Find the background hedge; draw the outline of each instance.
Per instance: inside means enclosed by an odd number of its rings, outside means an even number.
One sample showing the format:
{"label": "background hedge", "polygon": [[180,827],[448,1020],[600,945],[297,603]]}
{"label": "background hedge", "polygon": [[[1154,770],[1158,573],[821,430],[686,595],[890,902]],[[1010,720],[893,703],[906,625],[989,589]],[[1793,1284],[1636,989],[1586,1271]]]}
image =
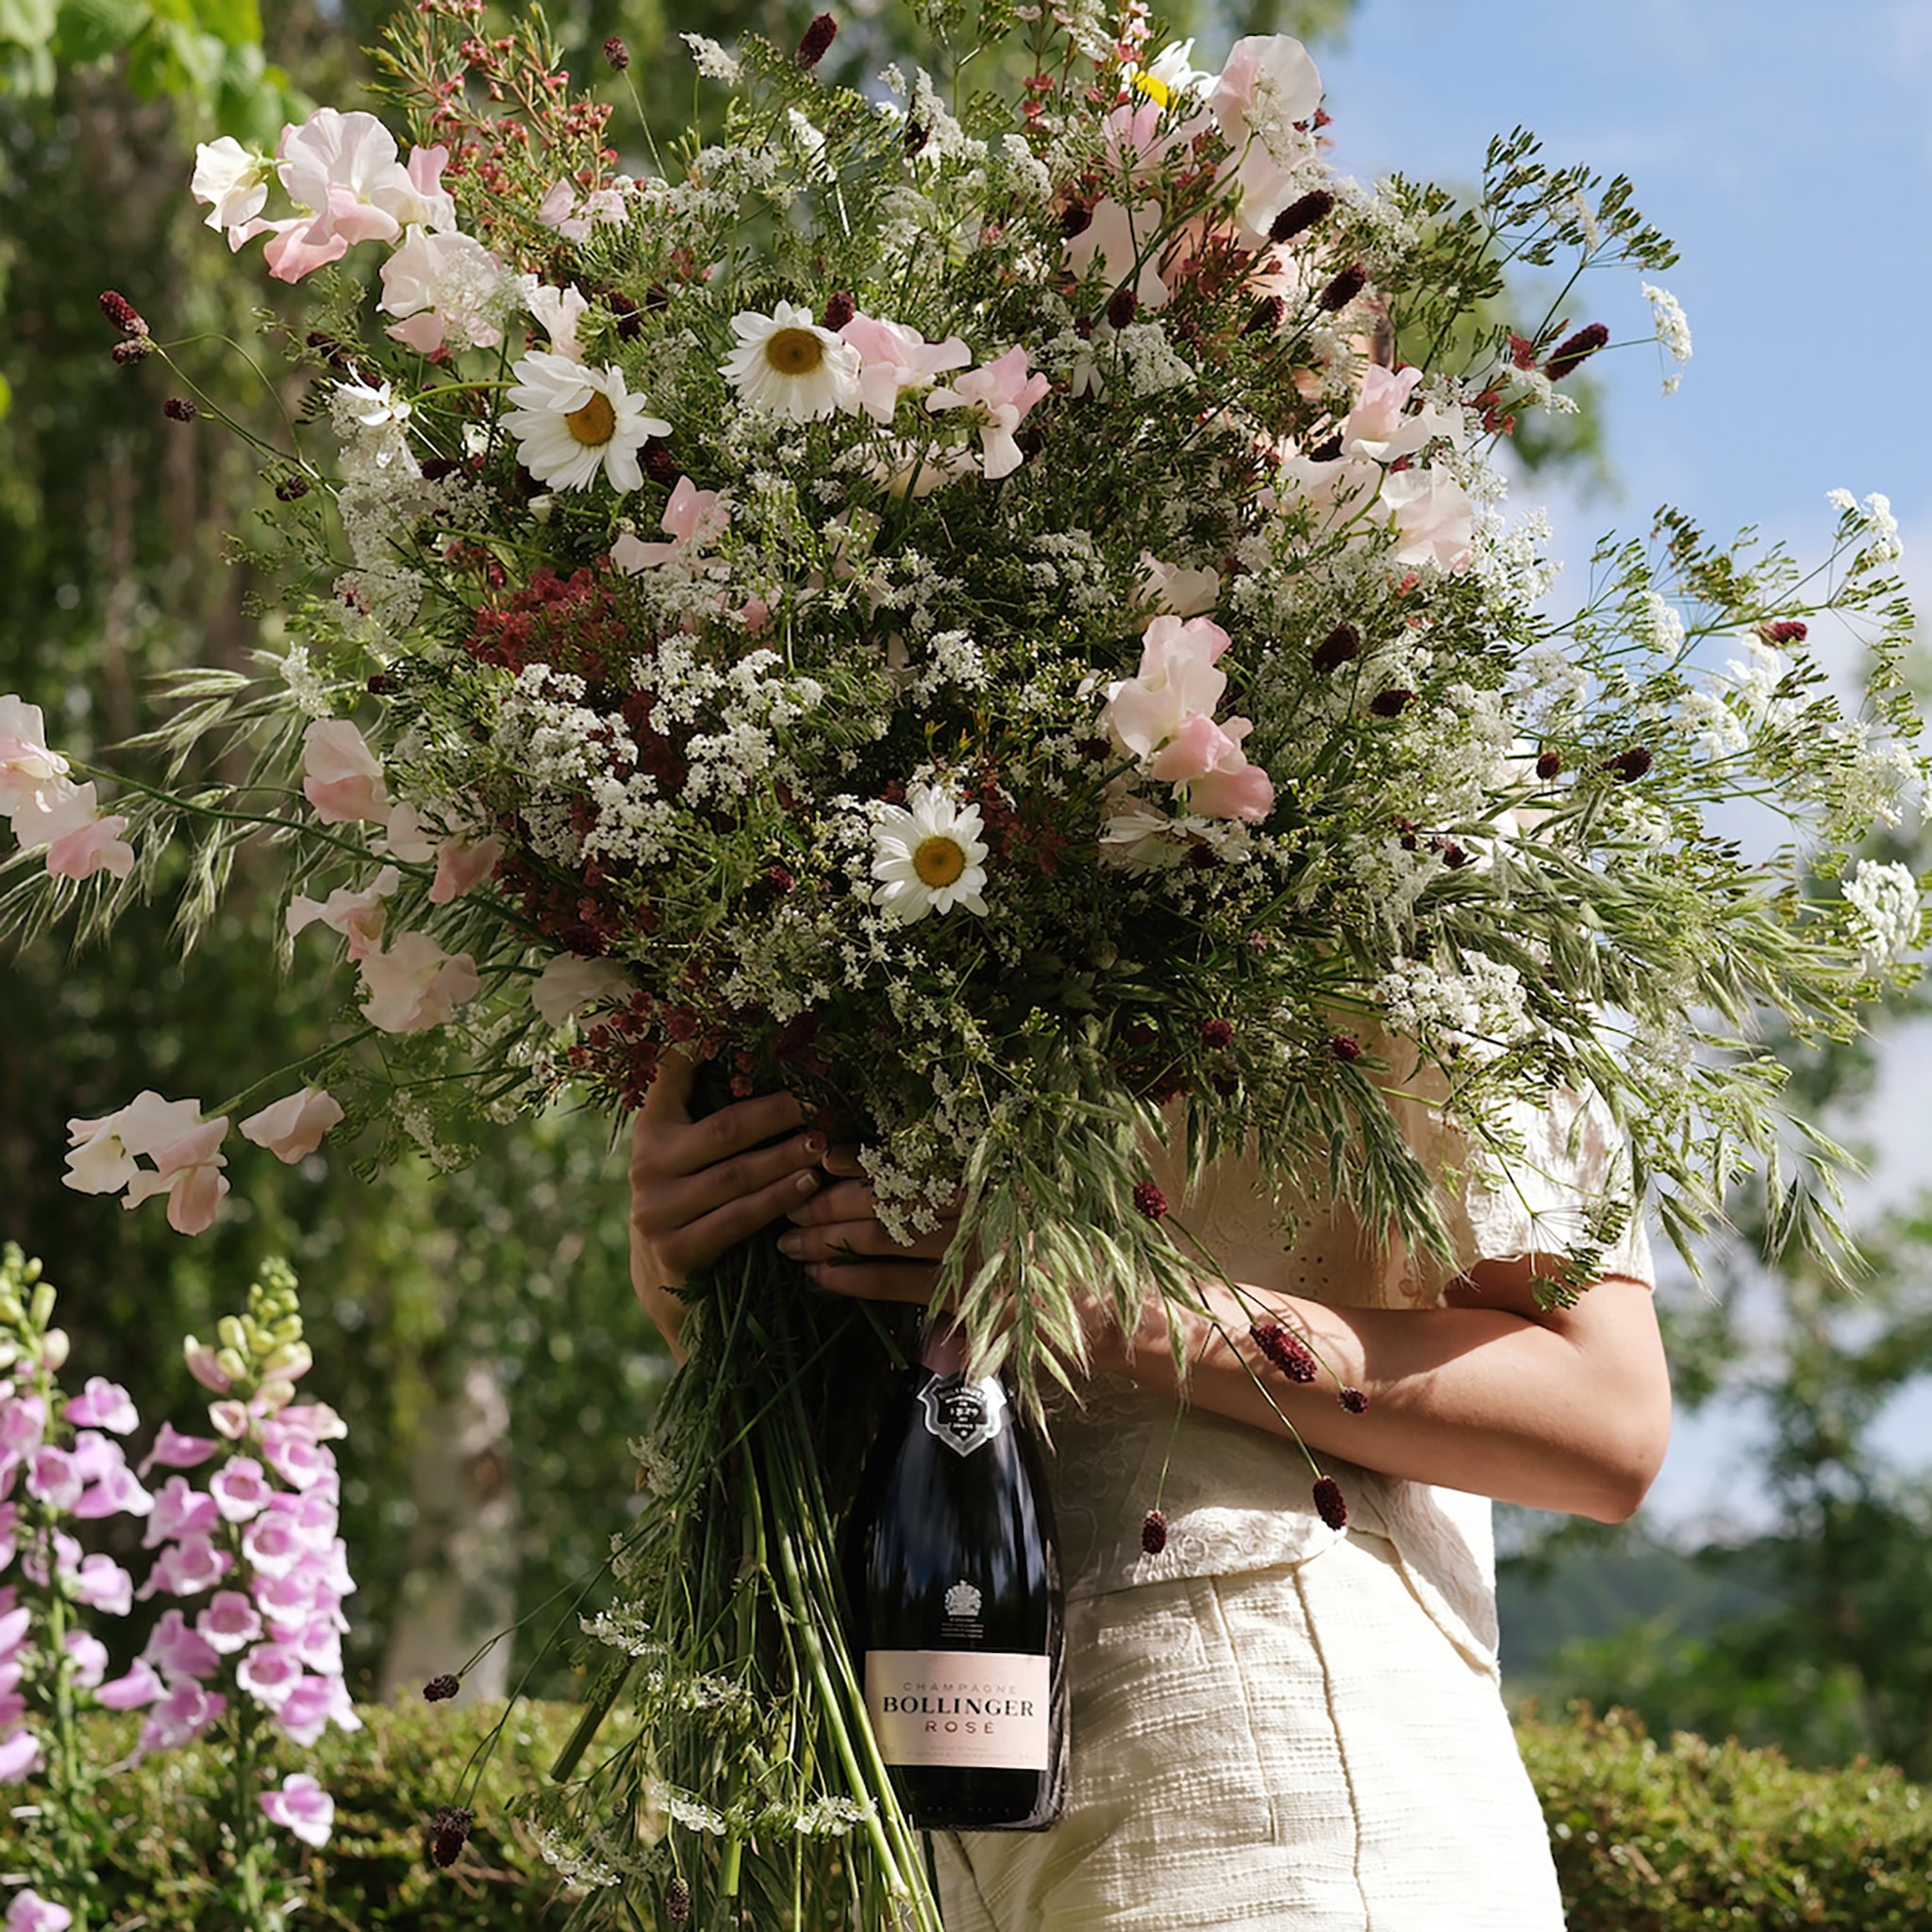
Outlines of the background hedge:
{"label": "background hedge", "polygon": [[[1925,1932],[1932,1927],[1932,1794],[1887,1766],[1798,1769],[1777,1753],[1679,1735],[1660,1743],[1629,1717],[1575,1712],[1561,1722],[1524,1721],[1518,1737],[1549,1821],[1572,1932],[1692,1932],[1692,1928],[1827,1928],[1827,1932]],[[362,1932],[527,1932],[562,1924],[570,1904],[513,1808],[518,1796],[537,1790],[575,1713],[567,1704],[526,1704],[510,1714],[474,1797],[465,1766],[501,1712],[408,1705],[364,1708],[365,1729],[346,1737],[334,1733],[303,1759],[337,1798],[335,1838],[320,1855],[289,1840],[290,1859],[307,1874],[308,1899],[291,1924]],[[208,1755],[192,1750],[153,1758],[114,1781],[118,1802],[98,1845],[96,1924],[155,1932],[224,1932],[211,1906],[222,1854],[208,1808],[218,1774]],[[425,1855],[427,1822],[441,1805],[472,1805],[475,1831],[452,1872],[436,1871]],[[0,1824],[0,1874],[18,1874],[21,1821]],[[1465,1924],[1480,1924],[1481,1901],[1457,1901]]]}

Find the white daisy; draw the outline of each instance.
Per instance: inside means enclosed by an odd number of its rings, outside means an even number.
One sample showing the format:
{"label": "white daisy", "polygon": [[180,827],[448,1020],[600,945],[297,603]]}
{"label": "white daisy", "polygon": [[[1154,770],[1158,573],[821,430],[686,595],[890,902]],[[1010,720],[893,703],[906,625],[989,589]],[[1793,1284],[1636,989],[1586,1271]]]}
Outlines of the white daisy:
{"label": "white daisy", "polygon": [[640,488],[643,479],[637,454],[647,438],[670,436],[672,425],[645,414],[646,398],[627,393],[622,370],[611,364],[596,370],[559,354],[533,350],[514,363],[511,374],[519,380],[508,390],[508,401],[518,406],[503,417],[503,424],[517,439],[519,459],[538,481],[561,490],[589,489],[601,468],[615,490],[625,491]]}
{"label": "white daisy", "polygon": [[908,808],[882,806],[874,825],[873,876],[882,882],[874,894],[874,902],[905,924],[914,923],[930,911],[946,912],[958,905],[982,917],[988,909],[980,894],[987,881],[984,864],[991,848],[981,840],[982,819],[978,806],[961,806],[939,787],[917,783],[910,788]]}
{"label": "white daisy", "polygon": [[816,323],[809,310],[780,300],[773,317],[748,311],[733,316],[731,325],[739,343],[720,371],[747,401],[794,421],[825,418],[840,410],[856,411],[860,406],[861,358],[857,349]]}

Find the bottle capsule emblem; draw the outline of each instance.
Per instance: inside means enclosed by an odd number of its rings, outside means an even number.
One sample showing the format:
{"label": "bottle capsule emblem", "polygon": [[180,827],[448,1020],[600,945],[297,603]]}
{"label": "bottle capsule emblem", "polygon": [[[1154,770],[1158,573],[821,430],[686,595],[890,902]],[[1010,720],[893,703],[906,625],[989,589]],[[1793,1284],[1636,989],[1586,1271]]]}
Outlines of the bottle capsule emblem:
{"label": "bottle capsule emblem", "polygon": [[963,1457],[995,1439],[1004,1429],[1008,1404],[1004,1391],[996,1378],[974,1382],[958,1374],[932,1378],[919,1393],[924,1424],[928,1432]]}

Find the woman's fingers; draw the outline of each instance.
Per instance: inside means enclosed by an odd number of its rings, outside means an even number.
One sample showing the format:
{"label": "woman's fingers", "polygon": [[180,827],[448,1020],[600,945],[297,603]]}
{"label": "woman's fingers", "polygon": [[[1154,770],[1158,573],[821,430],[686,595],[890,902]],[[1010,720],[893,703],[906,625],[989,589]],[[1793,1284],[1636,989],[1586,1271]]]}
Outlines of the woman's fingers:
{"label": "woman's fingers", "polygon": [[757,1203],[758,1216],[748,1226],[757,1228],[801,1205],[818,1187],[817,1166],[824,1150],[823,1137],[808,1132],[769,1146],[755,1146],[684,1174],[668,1174],[653,1167],[641,1174],[634,1161],[632,1174],[633,1217],[646,1230],[674,1230],[701,1224],[719,1210]]}
{"label": "woman's fingers", "polygon": [[811,1263],[805,1270],[815,1285],[826,1291],[859,1299],[924,1305],[931,1302],[938,1281],[937,1268],[925,1263],[882,1260],[866,1262]]}
{"label": "woman's fingers", "polygon": [[669,1226],[656,1236],[655,1246],[662,1260],[683,1279],[707,1266],[732,1246],[766,1227],[817,1184],[817,1175],[808,1165],[748,1192],[736,1193],[695,1218]]}
{"label": "woman's fingers", "polygon": [[943,1257],[953,1239],[953,1226],[947,1223],[931,1231],[917,1234],[907,1243],[895,1240],[876,1218],[868,1214],[861,1218],[835,1219],[790,1227],[778,1238],[779,1250],[793,1259],[810,1263],[869,1258],[935,1263]]}

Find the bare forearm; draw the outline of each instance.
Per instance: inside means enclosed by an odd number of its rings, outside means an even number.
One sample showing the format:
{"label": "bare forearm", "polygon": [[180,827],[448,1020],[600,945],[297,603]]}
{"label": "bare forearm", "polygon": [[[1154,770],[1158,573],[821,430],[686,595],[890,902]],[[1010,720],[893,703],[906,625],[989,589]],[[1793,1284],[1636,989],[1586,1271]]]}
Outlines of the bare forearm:
{"label": "bare forearm", "polygon": [[[1548,1315],[1481,1304],[1466,1290],[1456,1306],[1412,1309],[1341,1307],[1278,1295],[1242,1298],[1224,1287],[1208,1291],[1210,1318],[1184,1315],[1189,1399],[1195,1407],[1284,1436],[1284,1415],[1312,1449],[1390,1474],[1437,1483],[1544,1508],[1616,1522],[1634,1511],[1660,1463],[1669,1430],[1670,1391],[1647,1289],[1614,1278],[1588,1291],[1576,1309]],[[1099,1338],[1094,1363],[1167,1392],[1179,1381],[1160,1314],[1154,1310],[1130,1346],[1118,1333]],[[1280,1373],[1249,1337],[1250,1313],[1259,1305],[1307,1343],[1323,1366],[1314,1382],[1297,1385]],[[1341,1387],[1358,1388],[1369,1399],[1365,1412],[1351,1414],[1337,1400]],[[1507,1282],[1496,1284],[1499,1302],[1523,1298]]]}

